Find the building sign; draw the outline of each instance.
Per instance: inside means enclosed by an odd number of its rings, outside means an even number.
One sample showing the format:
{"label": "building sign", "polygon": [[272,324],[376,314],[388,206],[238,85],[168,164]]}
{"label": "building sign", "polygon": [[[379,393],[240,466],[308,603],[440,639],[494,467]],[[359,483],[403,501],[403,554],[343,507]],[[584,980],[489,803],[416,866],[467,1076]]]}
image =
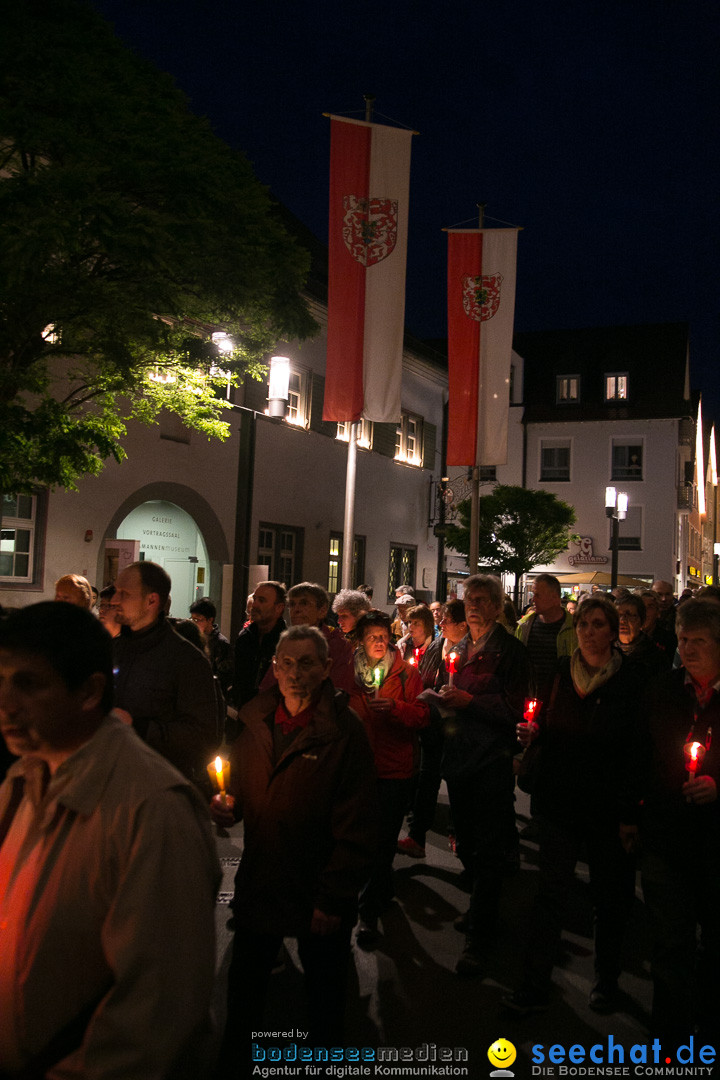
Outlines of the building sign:
{"label": "building sign", "polygon": [[593,552],[593,541],[591,537],[582,537],[579,542],[573,542],[579,549],[578,553],[572,554],[568,556],[568,563],[572,566],[605,565],[608,561],[608,556],[596,555]]}

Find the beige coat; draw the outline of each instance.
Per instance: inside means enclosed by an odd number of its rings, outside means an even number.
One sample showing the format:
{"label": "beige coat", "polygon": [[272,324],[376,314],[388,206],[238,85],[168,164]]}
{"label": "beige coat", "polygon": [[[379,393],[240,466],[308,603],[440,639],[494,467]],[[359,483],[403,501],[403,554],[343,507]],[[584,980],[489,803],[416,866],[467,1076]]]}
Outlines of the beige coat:
{"label": "beige coat", "polygon": [[[0,881],[3,855],[13,850],[19,889],[10,884],[0,899],[8,929],[0,947],[13,963],[0,963],[0,1000],[4,1005],[0,1038],[0,1071],[12,1076],[14,1070],[34,1064],[61,1033],[81,1016],[84,1033],[80,1047],[54,1052],[47,1077],[132,1080],[204,1075],[187,1048],[196,1049],[200,1032],[207,1031],[215,962],[214,907],[219,871],[209,817],[197,790],[118,719],[107,717],[91,740],[59,767],[42,796],[44,764],[25,756],[12,766],[0,790],[0,837],[8,833],[0,852]],[[18,830],[11,823],[13,793],[23,795],[14,821],[33,820],[17,851]]]}

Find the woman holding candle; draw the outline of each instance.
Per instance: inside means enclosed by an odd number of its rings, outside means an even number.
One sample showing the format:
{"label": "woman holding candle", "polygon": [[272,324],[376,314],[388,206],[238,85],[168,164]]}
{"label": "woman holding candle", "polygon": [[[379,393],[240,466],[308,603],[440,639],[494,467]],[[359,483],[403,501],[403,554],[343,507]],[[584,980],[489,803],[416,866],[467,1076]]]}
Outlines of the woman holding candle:
{"label": "woman holding candle", "polygon": [[692,599],[677,607],[676,628],[682,667],[666,674],[651,685],[648,711],[650,764],[642,792],[643,804],[640,820],[640,844],[643,893],[653,936],[652,971],[654,989],[651,1032],[671,1049],[694,1034],[697,1047],[711,1041],[717,1048],[720,1000],[720,756],[720,605],[712,600]]}
{"label": "woman holding candle", "polygon": [[423,688],[422,678],[416,668],[404,661],[398,649],[390,643],[391,621],[388,615],[378,610],[370,610],[359,619],[356,630],[360,643],[355,655],[357,689],[349,702],[364,724],[375,759],[380,809],[380,832],[376,862],[370,878],[360,895],[358,942],[367,947],[373,944],[379,915],[393,897],[392,868],[398,836],[409,799],[417,757],[417,735],[429,722],[430,714],[428,706],[417,699]]}
{"label": "woman holding candle", "polygon": [[532,936],[525,956],[523,985],[503,1000],[507,1006],[522,1013],[547,1008],[566,897],[573,887],[575,867],[583,847],[587,853],[595,920],[595,984],[589,998],[589,1007],[598,1012],[614,1012],[617,1003],[623,934],[634,896],[635,864],[620,842],[620,824],[628,815],[625,799],[642,761],[641,691],[637,675],[615,646],[619,627],[617,608],[603,597],[592,596],[579,607],[573,619],[579,645],[572,657],[560,658],[547,703],[540,711],[537,735],[526,725],[518,724],[518,736],[524,744],[537,737],[539,754],[532,792],[540,843],[540,888],[533,911]]}
{"label": "woman holding candle", "polygon": [[[425,858],[426,835],[433,823],[441,780],[441,764],[444,741],[444,722],[437,709],[430,704],[430,724],[420,732],[420,766],[411,811],[408,816],[409,834],[397,842],[397,851],[413,858]],[[435,639],[428,648],[420,668],[425,688],[432,688],[443,683],[442,671],[448,670],[448,685],[451,685],[458,658],[457,647],[467,633],[463,600],[454,600],[443,606],[440,624],[442,636]]]}
{"label": "woman holding candle", "polygon": [[397,646],[404,660],[417,667],[423,677],[425,683],[424,673],[429,667],[428,649],[434,639],[434,619],[431,611],[426,605],[422,604],[409,609],[407,616],[408,633],[397,642]]}

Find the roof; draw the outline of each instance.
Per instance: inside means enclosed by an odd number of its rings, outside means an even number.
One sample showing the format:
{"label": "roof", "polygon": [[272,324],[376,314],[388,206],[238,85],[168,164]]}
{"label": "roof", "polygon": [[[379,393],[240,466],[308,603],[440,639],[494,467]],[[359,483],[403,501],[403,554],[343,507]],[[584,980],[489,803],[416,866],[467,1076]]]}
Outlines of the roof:
{"label": "roof", "polygon": [[[589,420],[674,418],[692,414],[692,406],[686,395],[686,371],[688,356],[688,325],[680,322],[517,333],[512,346],[524,360],[524,385],[525,421],[532,422],[585,421]],[[606,374],[628,374],[628,396],[626,401],[609,403],[605,399],[605,378]],[[579,399],[575,402],[557,403],[557,376],[579,376]]]}

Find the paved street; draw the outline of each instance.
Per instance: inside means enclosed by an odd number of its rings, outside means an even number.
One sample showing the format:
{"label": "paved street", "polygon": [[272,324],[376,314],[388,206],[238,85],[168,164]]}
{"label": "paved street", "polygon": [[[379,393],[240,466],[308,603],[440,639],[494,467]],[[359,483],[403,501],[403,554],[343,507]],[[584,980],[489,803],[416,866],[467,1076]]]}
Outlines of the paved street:
{"label": "paved street", "polygon": [[[556,999],[548,1012],[521,1019],[501,1007],[501,994],[517,982],[520,956],[526,937],[531,902],[537,879],[537,846],[522,840],[522,871],[506,879],[502,923],[494,955],[490,957],[485,979],[460,979],[453,970],[464,939],[453,927],[453,919],[467,908],[467,895],[460,886],[460,863],[450,852],[442,824],[447,820],[447,800],[443,786],[434,832],[428,836],[427,859],[415,860],[399,855],[395,859],[397,898],[381,922],[382,942],[372,953],[354,947],[354,966],[347,1023],[346,1046],[369,1047],[388,1046],[417,1048],[426,1043],[444,1047],[466,1047],[469,1053],[469,1076],[488,1076],[487,1048],[501,1036],[517,1047],[518,1059],[513,1068],[517,1077],[531,1076],[530,1048],[537,1043],[579,1043],[588,1048],[610,1035],[627,1048],[645,1040],[651,993],[647,960],[648,945],[642,905],[638,901],[628,937],[626,973],[621,984],[626,994],[622,1012],[603,1019],[587,1008],[587,997],[593,981],[591,921],[587,896],[587,867],[579,864],[560,964],[555,971]],[[284,970],[273,976],[266,1030],[304,1027],[301,973],[292,942],[287,942]],[[227,968],[232,935],[226,926],[233,877],[242,845],[242,826],[237,826],[217,842],[225,873],[218,911],[218,1014],[223,1011],[223,976]],[[526,821],[528,798],[518,791],[517,809],[521,828]]]}

